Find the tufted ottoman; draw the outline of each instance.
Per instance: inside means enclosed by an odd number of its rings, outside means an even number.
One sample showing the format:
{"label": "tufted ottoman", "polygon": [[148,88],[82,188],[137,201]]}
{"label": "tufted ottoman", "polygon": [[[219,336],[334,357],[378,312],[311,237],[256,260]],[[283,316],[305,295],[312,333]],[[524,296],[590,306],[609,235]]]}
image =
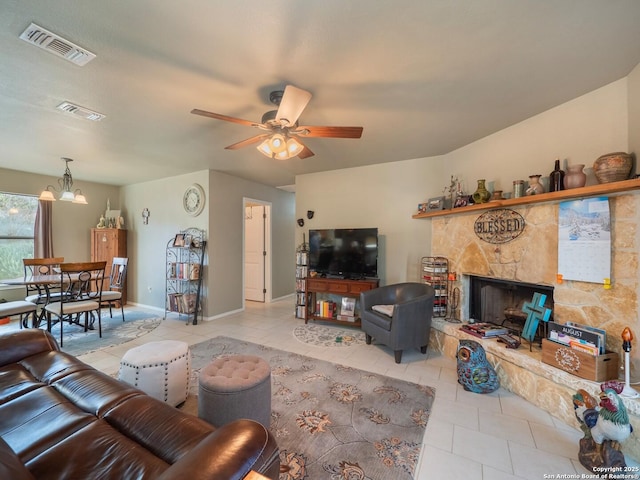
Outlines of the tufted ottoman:
{"label": "tufted ottoman", "polygon": [[187,343],[179,341],[166,340],[164,341],[150,342],[127,351],[120,362],[119,379],[136,387],[153,397],[173,406],[177,405],[185,401],[187,397],[191,371],[191,353]]}
{"label": "tufted ottoman", "polygon": [[220,426],[240,418],[251,419],[259,422],[268,428],[270,424],[271,408],[271,372],[269,364],[259,357],[246,355],[233,355],[216,359],[200,371],[199,382],[198,416],[216,426]]}

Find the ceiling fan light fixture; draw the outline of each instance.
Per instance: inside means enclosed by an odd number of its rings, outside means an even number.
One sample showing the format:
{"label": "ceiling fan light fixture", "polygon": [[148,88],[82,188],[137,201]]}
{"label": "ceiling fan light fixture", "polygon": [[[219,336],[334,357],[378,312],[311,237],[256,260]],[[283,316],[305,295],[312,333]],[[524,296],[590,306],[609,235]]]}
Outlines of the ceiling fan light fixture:
{"label": "ceiling fan light fixture", "polygon": [[261,144],[256,147],[259,152],[268,157],[271,158],[273,157],[273,153],[269,145],[270,138],[266,138]]}
{"label": "ceiling fan light fixture", "polygon": [[276,133],[270,137],[269,142],[269,146],[272,152],[278,154],[281,152],[287,152],[287,143],[285,138],[282,134]]}
{"label": "ceiling fan light fixture", "polygon": [[304,148],[304,146],[294,138],[292,136],[287,142],[287,146],[288,158],[290,158],[298,155]]}

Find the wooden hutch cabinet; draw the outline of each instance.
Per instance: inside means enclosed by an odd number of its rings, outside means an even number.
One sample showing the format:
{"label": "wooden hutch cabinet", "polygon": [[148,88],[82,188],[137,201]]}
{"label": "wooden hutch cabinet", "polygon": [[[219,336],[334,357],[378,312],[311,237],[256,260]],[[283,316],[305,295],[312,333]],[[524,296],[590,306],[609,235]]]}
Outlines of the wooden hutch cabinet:
{"label": "wooden hutch cabinet", "polygon": [[[108,290],[111,271],[112,263],[114,257],[127,257],[127,231],[123,229],[107,228],[100,229],[94,227],[91,231],[91,261],[106,261],[104,290]],[[123,305],[127,303],[127,297],[126,278],[122,294]]]}

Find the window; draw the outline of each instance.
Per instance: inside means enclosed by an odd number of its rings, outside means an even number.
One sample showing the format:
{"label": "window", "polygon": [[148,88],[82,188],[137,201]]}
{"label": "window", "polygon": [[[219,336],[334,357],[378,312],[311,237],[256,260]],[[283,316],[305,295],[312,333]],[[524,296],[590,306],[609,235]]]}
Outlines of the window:
{"label": "window", "polygon": [[22,262],[22,258],[32,258],[34,253],[34,230],[35,220],[39,199],[35,196],[12,194],[0,192],[0,278],[8,278],[22,276],[24,271]]}

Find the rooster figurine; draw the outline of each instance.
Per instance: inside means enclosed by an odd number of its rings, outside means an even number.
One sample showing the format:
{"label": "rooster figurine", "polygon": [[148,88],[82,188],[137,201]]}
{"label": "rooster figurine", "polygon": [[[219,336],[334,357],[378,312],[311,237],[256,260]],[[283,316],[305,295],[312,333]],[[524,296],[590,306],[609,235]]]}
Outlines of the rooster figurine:
{"label": "rooster figurine", "polygon": [[608,381],[600,385],[601,390],[599,402],[587,392],[581,388],[573,397],[573,402],[575,414],[585,435],[580,444],[580,461],[586,468],[620,466],[624,465],[624,457],[620,451],[620,444],[630,436],[632,429],[626,409],[622,400],[619,396],[624,386],[620,381]]}

